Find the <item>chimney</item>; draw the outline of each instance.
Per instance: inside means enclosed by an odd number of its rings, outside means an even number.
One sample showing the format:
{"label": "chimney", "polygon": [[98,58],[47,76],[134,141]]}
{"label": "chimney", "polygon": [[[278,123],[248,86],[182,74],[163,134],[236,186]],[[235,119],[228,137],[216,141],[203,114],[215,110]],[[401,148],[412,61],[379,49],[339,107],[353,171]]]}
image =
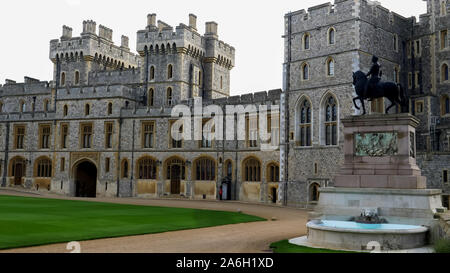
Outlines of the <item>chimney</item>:
{"label": "chimney", "polygon": [[147,17],[147,27],[148,29],[152,29],[156,28],[156,16],[158,16],[154,13],[152,14],[148,14]]}
{"label": "chimney", "polygon": [[61,40],[68,40],[72,38],[72,28],[69,27],[65,25],[63,27],[62,37],[61,35]]}
{"label": "chimney", "polygon": [[189,27],[196,31],[197,31],[197,16],[193,14],[189,14]]}
{"label": "chimney", "polygon": [[99,28],[99,37],[103,38],[109,41],[112,41],[112,36],[113,32],[112,29],[110,29],[102,25],[100,25]]}
{"label": "chimney", "polygon": [[125,49],[129,49],[129,38],[126,36],[122,35],[121,38],[121,47]]}
{"label": "chimney", "polygon": [[215,22],[206,22],[205,36],[213,37],[217,38],[218,36],[218,24]]}
{"label": "chimney", "polygon": [[96,22],[92,21],[93,20],[83,21],[83,33],[81,34],[91,34],[96,35]]}

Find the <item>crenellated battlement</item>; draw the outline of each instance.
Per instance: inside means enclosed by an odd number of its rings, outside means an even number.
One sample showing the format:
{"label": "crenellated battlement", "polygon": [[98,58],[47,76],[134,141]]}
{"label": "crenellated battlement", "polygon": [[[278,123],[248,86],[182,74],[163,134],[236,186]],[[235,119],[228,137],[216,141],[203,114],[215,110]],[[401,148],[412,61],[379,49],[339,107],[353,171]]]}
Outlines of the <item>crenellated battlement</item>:
{"label": "crenellated battlement", "polygon": [[53,82],[44,81],[40,81],[29,77],[24,77],[24,83],[18,83],[14,81],[10,80],[6,80],[6,82],[4,85],[0,85],[0,97],[9,96],[19,96],[23,95],[26,96],[31,95],[46,94],[50,94],[53,87]]}
{"label": "crenellated battlement", "polygon": [[142,57],[145,56],[146,49],[150,55],[165,54],[176,54],[180,53],[190,55],[196,58],[206,58],[213,62],[223,65],[231,69],[234,65],[235,48],[224,42],[218,39],[218,24],[214,22],[205,22],[206,30],[203,36],[197,32],[197,17],[191,13],[189,16],[189,26],[182,23],[173,30],[173,27],[162,21],[158,20],[158,25],[156,25],[156,14],[149,14],[147,22],[148,24],[145,30],[141,30],[137,32],[137,50]]}
{"label": "crenellated battlement", "polygon": [[[95,56],[100,56],[105,57],[109,64],[120,63],[120,66],[127,67],[138,67],[140,57],[130,52],[128,44],[128,37],[122,36],[122,41],[120,46],[115,46],[112,40],[113,36],[113,30],[101,25],[99,27],[99,32],[97,36],[96,31],[96,22],[90,20],[83,22],[83,31],[79,37],[72,37],[72,29],[66,26],[63,26],[63,34],[61,39],[50,40],[50,58],[55,64],[57,60],[66,61],[90,61],[94,60]],[[79,55],[79,58],[74,58]]]}

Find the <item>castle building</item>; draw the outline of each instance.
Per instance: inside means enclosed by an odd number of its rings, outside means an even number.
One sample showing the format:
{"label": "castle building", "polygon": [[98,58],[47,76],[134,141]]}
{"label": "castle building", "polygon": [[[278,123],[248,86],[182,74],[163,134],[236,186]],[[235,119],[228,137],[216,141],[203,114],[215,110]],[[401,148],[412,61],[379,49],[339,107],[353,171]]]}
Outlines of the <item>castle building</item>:
{"label": "castle building", "polygon": [[[427,13],[420,16],[419,22],[414,18],[405,18],[381,6],[379,2],[366,0],[335,0],[334,4],[329,3],[290,13],[285,15],[285,59],[284,72],[285,76],[283,118],[282,127],[286,129],[281,141],[288,144],[281,148],[281,171],[287,194],[287,203],[293,205],[313,204],[319,197],[318,188],[333,185],[333,178],[343,162],[343,127],[340,120],[347,116],[360,113],[353,105],[352,99],[356,96],[353,85],[352,73],[360,70],[366,73],[370,70],[372,55],[380,57],[381,69],[383,73],[382,80],[399,83],[403,86],[409,97],[409,112],[420,119],[421,123],[417,133],[417,161],[428,181],[428,187],[442,189],[444,193],[443,199],[444,205],[448,207],[450,156],[450,112],[449,105],[450,83],[448,76],[448,68],[450,60],[450,50],[448,33],[450,26],[450,1],[440,0],[427,0]],[[371,102],[368,107],[371,113],[384,113],[389,102],[381,98]],[[388,113],[398,113],[402,108],[398,105]]]}
{"label": "castle building", "polygon": [[[0,181],[2,187],[16,187],[80,197],[110,196],[152,198],[178,197],[217,200],[221,191],[223,199],[279,204],[302,207],[314,206],[318,201],[320,187],[333,186],[333,179],[343,161],[343,127],[340,121],[343,117],[359,113],[353,105],[354,90],[351,73],[360,70],[369,72],[372,55],[380,57],[384,80],[400,83],[408,93],[410,113],[422,120],[417,137],[417,161],[428,180],[429,187],[443,189],[443,203],[448,207],[450,159],[450,115],[448,67],[450,63],[450,49],[448,33],[450,26],[450,1],[428,0],[427,14],[421,15],[418,23],[415,18],[405,18],[382,7],[379,3],[366,0],[335,0],[334,4],[329,3],[286,14],[284,39],[285,51],[283,89],[230,97],[230,70],[235,66],[235,49],[219,39],[217,22],[207,22],[204,35],[197,32],[197,16],[190,14],[188,25],[181,24],[175,28],[157,19],[155,14],[148,14],[146,28],[137,32],[136,54],[130,51],[128,37],[122,35],[120,47],[112,43],[113,31],[106,27],[91,21],[84,21],[80,37],[72,37],[72,28],[64,26],[61,38],[50,41],[50,59],[54,65],[53,79],[48,82],[25,77],[24,84],[8,80],[0,88]],[[174,139],[172,132],[197,134],[206,130],[211,134],[231,134],[234,138],[212,139],[204,136],[193,140]],[[376,99],[367,106],[371,114],[384,113],[387,101]],[[191,120],[180,127],[172,113],[181,105]],[[245,110],[232,114],[233,125],[229,126],[225,114],[230,106]],[[259,129],[261,120],[267,119],[269,139],[263,139]],[[388,113],[400,112],[402,108],[398,105]],[[244,137],[239,135],[240,121],[244,130]],[[195,113],[200,103],[203,113]]]}

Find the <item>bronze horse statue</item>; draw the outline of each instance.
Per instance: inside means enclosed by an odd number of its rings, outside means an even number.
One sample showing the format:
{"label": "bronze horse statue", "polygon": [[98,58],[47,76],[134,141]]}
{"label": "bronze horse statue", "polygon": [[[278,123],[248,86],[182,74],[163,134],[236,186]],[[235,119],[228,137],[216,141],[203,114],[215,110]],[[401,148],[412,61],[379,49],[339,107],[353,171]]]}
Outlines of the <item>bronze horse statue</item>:
{"label": "bronze horse statue", "polygon": [[391,104],[386,110],[386,114],[393,107],[398,103],[402,106],[407,106],[408,100],[407,96],[403,89],[402,85],[392,82],[378,82],[375,88],[370,88],[368,91],[366,97],[364,94],[365,88],[369,80],[367,78],[366,74],[361,71],[353,72],[353,84],[355,87],[356,92],[358,96],[352,100],[357,110],[361,110],[356,103],[356,100],[360,100],[363,110],[363,116],[366,112],[364,100],[368,99],[371,100],[379,98],[385,97],[390,100]]}

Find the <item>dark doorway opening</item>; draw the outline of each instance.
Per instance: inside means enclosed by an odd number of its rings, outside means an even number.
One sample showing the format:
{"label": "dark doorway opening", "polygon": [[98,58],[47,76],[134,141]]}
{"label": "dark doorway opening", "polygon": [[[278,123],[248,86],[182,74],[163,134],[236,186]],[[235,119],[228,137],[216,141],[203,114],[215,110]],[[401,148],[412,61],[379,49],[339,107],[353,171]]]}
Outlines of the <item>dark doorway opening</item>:
{"label": "dark doorway opening", "polygon": [[13,167],[14,173],[14,185],[22,185],[22,179],[24,175],[25,171],[25,165],[23,162],[17,161]]}
{"label": "dark doorway opening", "polygon": [[222,183],[222,200],[231,200],[231,181],[227,178],[226,177]]}
{"label": "dark doorway opening", "polygon": [[272,188],[272,203],[277,203],[277,190],[276,188]]}
{"label": "dark doorway opening", "polygon": [[86,161],[81,163],[76,167],[75,176],[76,197],[81,197],[94,198],[96,197],[97,177],[97,169],[95,165],[90,162]]}
{"label": "dark doorway opening", "polygon": [[180,188],[181,180],[181,166],[179,165],[171,165],[170,171],[171,179],[171,194],[180,194],[181,192],[181,186]]}

